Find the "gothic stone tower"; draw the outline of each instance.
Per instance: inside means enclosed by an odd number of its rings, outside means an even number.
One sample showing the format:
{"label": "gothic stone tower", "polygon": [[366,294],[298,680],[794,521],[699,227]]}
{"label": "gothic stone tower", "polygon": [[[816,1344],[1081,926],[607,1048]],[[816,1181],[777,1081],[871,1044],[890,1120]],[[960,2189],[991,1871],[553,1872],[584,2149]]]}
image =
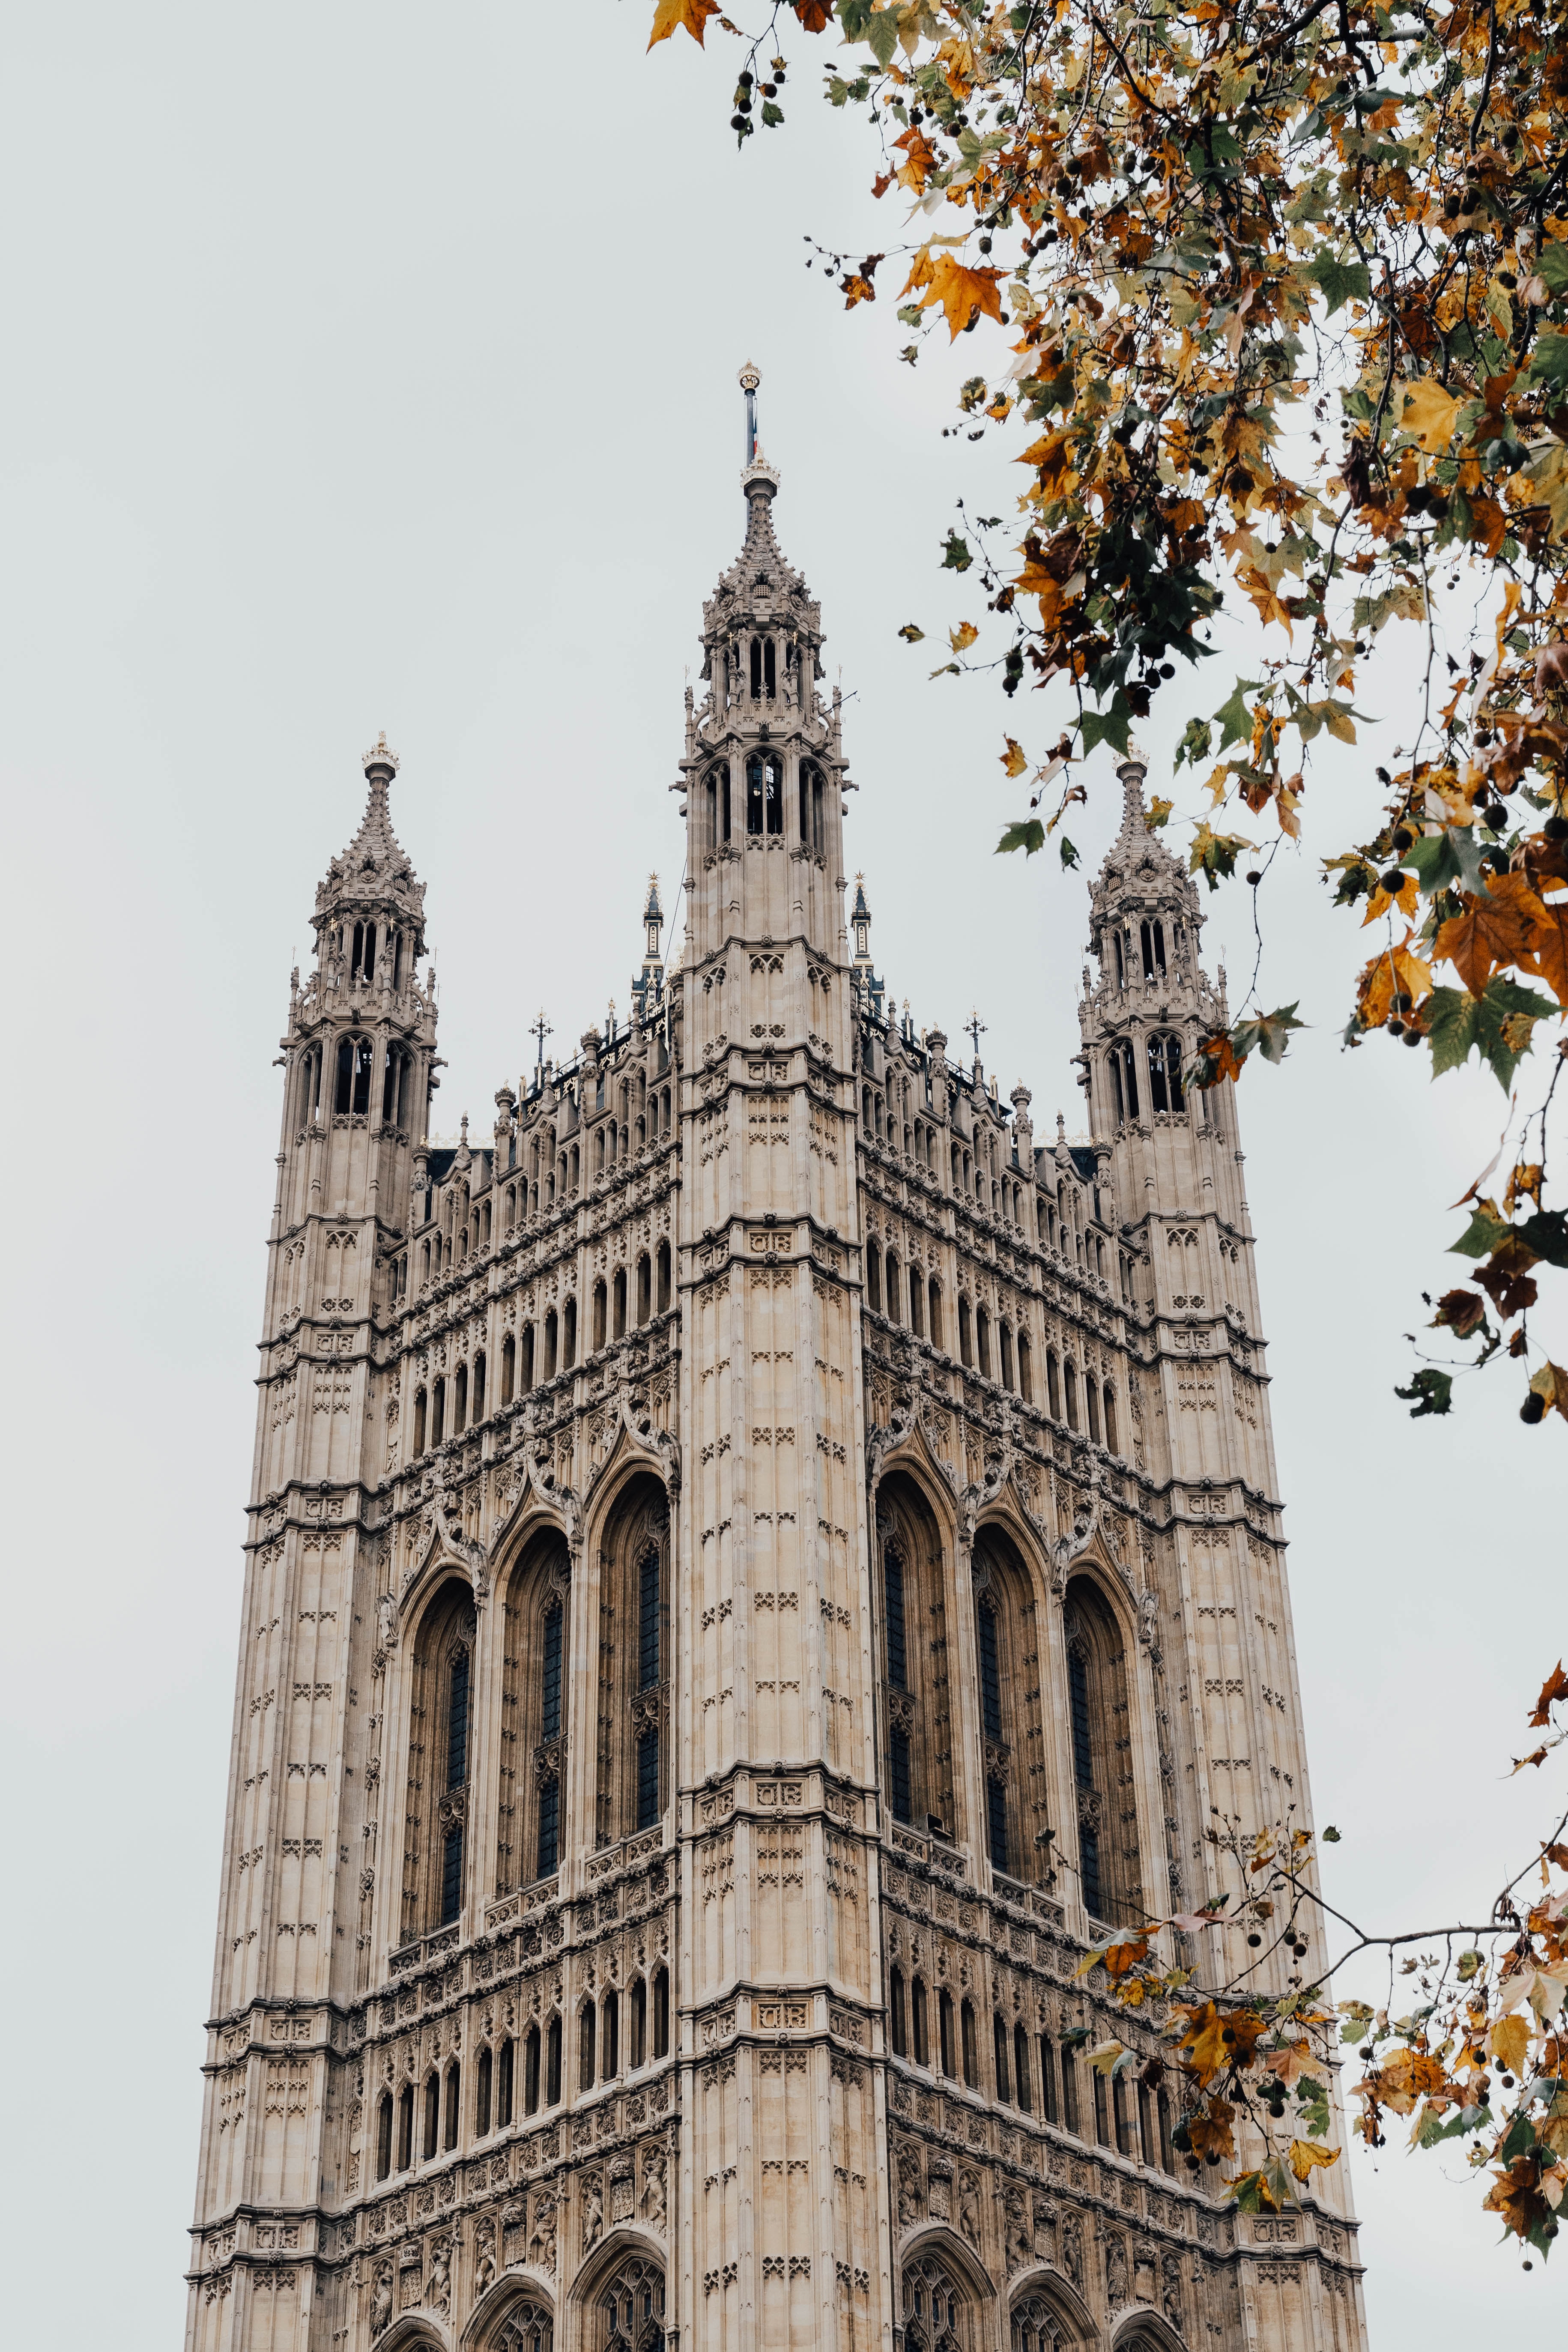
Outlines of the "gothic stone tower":
{"label": "gothic stone tower", "polygon": [[748,438],[745,542],[703,613],[703,699],[687,706],[685,942],[667,974],[658,885],[649,887],[630,1025],[587,1029],[575,1055],[500,1087],[489,1141],[434,1139],[435,1003],[418,981],[424,894],[390,829],[385,739],[368,755],[365,821],[317,893],[317,968],[290,998],[187,2352],[1357,2352],[1364,2328],[1342,2167],[1297,2214],[1238,2218],[1180,2162],[1165,2087],[1101,2080],[1078,2053],[1111,2029],[1076,1965],[1095,1929],[1202,1899],[1211,1804],[1253,1825],[1308,1801],[1250,1237],[1230,1090],[1189,1103],[1179,1075],[1215,1003],[1199,968],[1196,897],[1143,824],[1141,762],[1126,766],[1127,819],[1092,894],[1097,982],[1081,1006],[1087,1134],[1036,1144],[1029,1106],[893,1011],[874,969],[864,887],[847,919],[839,699],[822,693],[820,612],[774,540],[775,477]]}

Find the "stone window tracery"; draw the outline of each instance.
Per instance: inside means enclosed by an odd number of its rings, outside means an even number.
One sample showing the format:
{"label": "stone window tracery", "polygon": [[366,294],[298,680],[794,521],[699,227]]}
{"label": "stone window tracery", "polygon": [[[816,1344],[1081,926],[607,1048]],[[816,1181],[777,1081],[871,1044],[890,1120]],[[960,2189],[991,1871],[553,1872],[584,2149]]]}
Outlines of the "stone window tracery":
{"label": "stone window tracery", "polygon": [[665,2298],[664,2268],[647,2257],[636,2256],[622,2263],[595,2298],[594,2352],[662,2352]]}

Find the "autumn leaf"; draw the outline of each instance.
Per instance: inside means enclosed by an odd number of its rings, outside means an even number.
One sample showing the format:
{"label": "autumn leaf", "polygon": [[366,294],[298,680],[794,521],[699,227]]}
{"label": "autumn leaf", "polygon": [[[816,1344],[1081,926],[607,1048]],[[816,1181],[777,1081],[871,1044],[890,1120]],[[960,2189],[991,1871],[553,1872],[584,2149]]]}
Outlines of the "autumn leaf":
{"label": "autumn leaf", "polygon": [[1173,803],[1171,800],[1152,794],[1146,814],[1146,822],[1151,830],[1158,830],[1165,825],[1173,811]]}
{"label": "autumn leaf", "polygon": [[1479,999],[1493,971],[1516,964],[1527,968],[1535,942],[1548,923],[1546,909],[1523,874],[1488,875],[1485,896],[1468,896],[1464,913],[1443,923],[1434,944],[1434,960],[1452,962],[1469,992]]}
{"label": "autumn leaf", "polygon": [[1568,1675],[1561,1660],[1543,1684],[1533,1710],[1528,1719],[1531,1727],[1545,1727],[1551,1723],[1551,1709],[1557,1700],[1568,1698]]}
{"label": "autumn leaf", "polygon": [[1028,764],[1027,759],[1016,740],[1009,736],[1005,736],[1005,751],[999,758],[1008,777],[1016,777],[1024,772]]}
{"label": "autumn leaf", "polygon": [[950,341],[983,315],[1000,321],[1002,315],[998,287],[1005,272],[993,266],[968,268],[950,253],[932,250],[930,247],[921,249],[903,290],[906,295],[920,289],[921,310],[940,303],[950,328]]}
{"label": "autumn leaf", "polygon": [[955,655],[966,650],[977,641],[979,630],[973,623],[965,622],[949,633],[951,648]]}
{"label": "autumn leaf", "polygon": [[1228,2102],[1215,2099],[1208,2102],[1206,2107],[1186,2120],[1186,2129],[1194,2153],[1201,2158],[1214,2157],[1220,2160],[1235,2159],[1236,2150],[1232,2129],[1235,2109]]}
{"label": "autumn leaf", "polygon": [[704,30],[707,20],[719,14],[718,0],[657,0],[648,48],[671,37],[678,28],[684,27],[700,46],[704,45]]}
{"label": "autumn leaf", "polygon": [[1437,1309],[1432,1319],[1432,1328],[1448,1328],[1462,1341],[1486,1324],[1485,1301],[1473,1291],[1462,1288],[1455,1288],[1444,1294],[1437,1303]]}
{"label": "autumn leaf", "polygon": [[1289,2152],[1289,2163],[1297,2180],[1303,2183],[1308,2181],[1314,2168],[1326,2168],[1337,2162],[1340,2152],[1317,2142],[1293,2138]]}
{"label": "autumn leaf", "polygon": [[1402,429],[1415,437],[1424,450],[1436,455],[1447,452],[1460,403],[1429,377],[1405,387],[1400,422]]}
{"label": "autumn leaf", "polygon": [[1494,2060],[1500,2060],[1505,2070],[1518,2074],[1530,2050],[1531,2032],[1529,2021],[1516,2010],[1497,2020],[1487,2035],[1487,2052]]}
{"label": "autumn leaf", "polygon": [[912,645],[923,640],[925,634],[919,626],[911,622],[901,626],[897,633],[901,638]]}
{"label": "autumn leaf", "polygon": [[832,20],[834,12],[834,0],[791,0],[791,5],[804,30],[811,34],[820,34]]}

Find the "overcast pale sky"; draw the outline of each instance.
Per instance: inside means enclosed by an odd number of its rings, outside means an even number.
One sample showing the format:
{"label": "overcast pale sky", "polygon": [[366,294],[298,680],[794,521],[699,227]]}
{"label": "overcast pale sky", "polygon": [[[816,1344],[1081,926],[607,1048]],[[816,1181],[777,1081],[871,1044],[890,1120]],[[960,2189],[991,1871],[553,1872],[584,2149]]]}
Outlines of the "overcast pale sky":
{"label": "overcast pale sky", "polygon": [[[848,856],[867,876],[879,961],[921,1025],[983,1017],[986,1064],[1076,1126],[1074,996],[1087,938],[1082,879],[990,854],[1016,800],[995,760],[1004,717],[1038,750],[1060,722],[1056,704],[1005,709],[895,635],[978,615],[978,596],[934,565],[961,486],[1000,512],[1006,466],[939,434],[984,339],[900,366],[890,286],[850,318],[804,264],[806,233],[858,252],[901,240],[861,137],[815,96],[828,45],[792,36],[786,128],[738,158],[725,127],[732,46],[644,47],[650,4],[196,6],[17,11],[0,50],[0,257],[8,359],[0,385],[0,760],[11,852],[14,1091],[5,1158],[10,1633],[3,1710],[12,2041],[3,2154],[7,2299],[16,2344],[165,2352],[181,2330],[230,1717],[279,1077],[272,1064],[318,877],[358,825],[362,750],[383,727],[402,756],[394,820],[426,885],[442,985],[443,1125],[487,1128],[542,1002],[563,1046],[628,992],[647,871],[675,898],[681,848],[671,784],[701,599],[740,543],[741,361],[756,360],[782,543],[822,602],[855,770]],[[1468,1916],[1524,1859],[1551,1791],[1505,1780],[1527,1703],[1561,1649],[1563,1425],[1522,1431],[1514,1381],[1489,1379],[1452,1422],[1412,1423],[1393,1395],[1423,1289],[1445,1286],[1451,1201],[1491,1153],[1504,1106],[1489,1076],[1445,1078],[1383,1040],[1350,1057],[1336,1044],[1359,940],[1312,878],[1354,785],[1396,740],[1411,677],[1394,655],[1369,703],[1391,715],[1312,773],[1303,847],[1276,860],[1266,893],[1265,1004],[1299,996],[1310,1030],[1241,1089],[1317,1811],[1344,1832],[1324,1872],[1336,1902],[1390,1927]],[[1568,2316],[1563,2279],[1499,2250],[1459,2163],[1394,2146],[1355,2171],[1374,2347],[1436,2348]],[[1239,887],[1211,901],[1207,961],[1227,950],[1235,1002],[1251,968],[1250,914]],[[1109,765],[1071,829],[1091,869],[1115,825]],[[1157,788],[1185,709],[1150,733]]]}

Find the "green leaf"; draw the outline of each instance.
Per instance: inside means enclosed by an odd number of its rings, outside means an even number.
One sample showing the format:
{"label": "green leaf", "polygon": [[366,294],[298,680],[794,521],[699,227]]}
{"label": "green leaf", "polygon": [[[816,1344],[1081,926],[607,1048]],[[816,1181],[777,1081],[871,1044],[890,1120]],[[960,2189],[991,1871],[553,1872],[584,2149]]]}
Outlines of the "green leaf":
{"label": "green leaf", "polygon": [[1214,715],[1215,722],[1221,726],[1222,731],[1218,748],[1222,752],[1234,741],[1250,741],[1253,723],[1251,712],[1245,699],[1247,694],[1260,689],[1260,682],[1238,680],[1230,698]]}
{"label": "green leaf", "polygon": [[1327,310],[1331,314],[1352,299],[1370,299],[1370,276],[1367,265],[1360,262],[1346,264],[1327,254],[1320,254],[1308,267],[1306,274],[1317,284],[1324,295]]}
{"label": "green leaf", "polygon": [[1008,824],[998,842],[996,854],[1009,853],[1023,848],[1029,856],[1044,847],[1046,837],[1044,824],[1037,818]]}
{"label": "green leaf", "polygon": [[1548,382],[1560,385],[1568,385],[1568,333],[1548,329],[1540,333],[1529,365],[1521,380],[1521,386],[1536,382]]}
{"label": "green leaf", "polygon": [[945,544],[942,568],[951,568],[960,572],[967,571],[973,560],[965,540],[956,533],[950,532]]}
{"label": "green leaf", "polygon": [[900,628],[896,634],[911,645],[922,641],[925,634],[919,626],[911,622]]}
{"label": "green leaf", "polygon": [[1327,1843],[1337,1843],[1342,1842],[1342,1834],[1335,1825],[1329,1825],[1321,1833],[1321,1841]]}
{"label": "green leaf", "polygon": [[1507,1092],[1520,1061],[1530,1047],[1531,1024],[1560,1011],[1553,1002],[1500,975],[1492,976],[1480,1001],[1461,991],[1445,987],[1436,988],[1422,1007],[1430,1040],[1434,1077],[1466,1062],[1473,1046]]}
{"label": "green leaf", "polygon": [[1190,719],[1179,740],[1173,758],[1173,767],[1178,767],[1185,761],[1194,764],[1208,755],[1212,740],[1212,729],[1209,721],[1199,718]]}
{"label": "green leaf", "polygon": [[1521,1237],[1539,1259],[1560,1267],[1568,1268],[1568,1214],[1561,1211],[1546,1211],[1532,1215],[1521,1229]]}
{"label": "green leaf", "polygon": [[1102,740],[1125,755],[1130,750],[1132,712],[1124,694],[1120,688],[1115,692],[1109,712],[1088,711],[1083,716],[1080,731],[1081,749],[1086,752]]}
{"label": "green leaf", "polygon": [[1064,871],[1077,866],[1079,861],[1078,850],[1069,838],[1063,835],[1059,845],[1060,861]]}
{"label": "green leaf", "polygon": [[1423,835],[1403,856],[1401,863],[1415,869],[1423,893],[1429,896],[1454,883],[1479,898],[1485,891],[1479,845],[1472,826],[1449,826],[1431,835]]}
{"label": "green leaf", "polygon": [[1283,1060],[1290,1032],[1306,1027],[1295,1016],[1297,1005],[1293,1003],[1253,1021],[1237,1024],[1232,1034],[1232,1049],[1238,1062],[1256,1048],[1268,1062],[1278,1065]]}
{"label": "green leaf", "polygon": [[1425,1368],[1415,1373],[1410,1386],[1405,1388],[1395,1387],[1393,1393],[1402,1401],[1419,1400],[1412,1404],[1411,1418],[1448,1413],[1451,1408],[1452,1378],[1449,1374],[1432,1368]]}
{"label": "green leaf", "polygon": [[1511,1229],[1507,1222],[1499,1216],[1489,1202],[1474,1206],[1469,1225],[1458,1242],[1450,1246],[1448,1254],[1463,1255],[1474,1260],[1489,1255]]}
{"label": "green leaf", "polygon": [[890,64],[898,42],[899,26],[897,10],[891,6],[872,14],[866,24],[863,36],[880,67],[885,71]]}
{"label": "green leaf", "polygon": [[1544,245],[1537,259],[1536,270],[1554,294],[1568,293],[1568,243],[1554,239]]}

